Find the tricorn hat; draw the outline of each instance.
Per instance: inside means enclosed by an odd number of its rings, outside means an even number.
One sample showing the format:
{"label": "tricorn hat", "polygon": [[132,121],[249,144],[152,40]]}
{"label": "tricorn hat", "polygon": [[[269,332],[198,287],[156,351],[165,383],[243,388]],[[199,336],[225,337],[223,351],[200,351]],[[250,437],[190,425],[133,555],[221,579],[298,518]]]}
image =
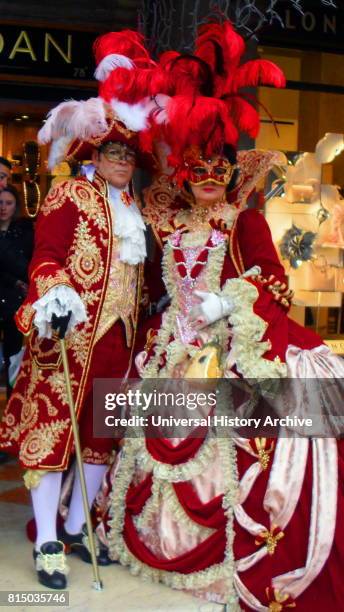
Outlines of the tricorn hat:
{"label": "tricorn hat", "polygon": [[[140,153],[140,134],[150,127],[150,116],[155,105],[151,98],[143,94],[140,99],[134,101],[130,94],[117,97],[116,84],[116,72],[123,79],[123,72],[127,74],[132,71],[137,75],[141,69],[155,66],[144,46],[142,36],[136,32],[127,30],[120,32],[111,32],[100,37],[96,40],[93,47],[97,66],[95,76],[100,81],[99,96],[80,101],[74,100],[65,101],[50,111],[44,125],[37,136],[40,144],[52,143],[48,164],[50,168],[64,160],[71,161],[90,160],[94,148],[111,141],[126,143],[137,152]],[[102,83],[107,80],[110,74],[112,79],[112,95],[106,99],[102,95]]]}

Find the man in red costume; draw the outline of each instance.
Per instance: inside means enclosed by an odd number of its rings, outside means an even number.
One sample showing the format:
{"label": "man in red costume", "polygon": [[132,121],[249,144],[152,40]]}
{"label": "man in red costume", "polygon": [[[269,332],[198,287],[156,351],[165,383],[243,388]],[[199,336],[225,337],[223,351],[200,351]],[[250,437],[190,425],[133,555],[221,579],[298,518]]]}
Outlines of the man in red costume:
{"label": "man in red costume", "polygon": [[[89,504],[93,503],[113,450],[113,441],[109,439],[94,439],[92,428],[92,382],[95,377],[123,378],[130,372],[140,284],[140,267],[146,255],[144,227],[140,212],[134,200],[131,183],[138,152],[138,132],[146,126],[147,112],[142,105],[97,97],[83,102],[64,102],[52,111],[39,136],[40,142],[53,141],[50,156],[50,168],[63,159],[78,161],[92,159],[94,165],[87,166],[86,175],[52,186],[38,215],[34,253],[30,268],[30,285],[27,298],[16,315],[18,327],[28,337],[27,348],[17,381],[0,427],[0,448],[18,454],[21,466],[26,470],[24,480],[31,493],[37,532],[34,556],[39,582],[51,588],[65,588],[67,568],[64,547],[65,543],[86,562],[90,562],[79,476],[75,477],[67,521],[57,534],[56,522],[63,472],[69,467],[73,453],[73,438],[57,329],[65,331],[75,405],[79,426]],[[133,61],[124,55],[126,39],[120,32],[102,37],[106,44],[96,44],[98,78],[105,78],[107,70],[123,64],[132,66]],[[137,48],[141,54],[140,37],[133,34],[129,56]],[[97,561],[104,564],[109,562],[107,556],[100,553]],[[115,54],[119,43],[120,53]]]}

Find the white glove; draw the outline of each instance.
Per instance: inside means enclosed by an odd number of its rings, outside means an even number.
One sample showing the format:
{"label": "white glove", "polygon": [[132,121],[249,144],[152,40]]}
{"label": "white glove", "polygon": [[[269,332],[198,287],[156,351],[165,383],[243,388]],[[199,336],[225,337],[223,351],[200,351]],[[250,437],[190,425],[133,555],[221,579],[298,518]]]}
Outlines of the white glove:
{"label": "white glove", "polygon": [[190,325],[195,329],[201,329],[215,322],[220,319],[228,316],[232,309],[232,305],[230,301],[227,297],[221,297],[211,292],[195,291],[193,294],[202,299],[203,302],[191,309],[189,316]]}
{"label": "white glove", "polygon": [[67,329],[67,333],[78,324],[87,321],[87,314],[84,304],[78,294],[73,288],[63,285],[59,285],[52,288],[41,298],[33,304],[36,314],[34,318],[34,324],[38,329],[38,333],[39,337],[51,338],[52,334],[51,323],[52,316],[54,313],[57,317],[66,316],[70,310],[72,313]]}

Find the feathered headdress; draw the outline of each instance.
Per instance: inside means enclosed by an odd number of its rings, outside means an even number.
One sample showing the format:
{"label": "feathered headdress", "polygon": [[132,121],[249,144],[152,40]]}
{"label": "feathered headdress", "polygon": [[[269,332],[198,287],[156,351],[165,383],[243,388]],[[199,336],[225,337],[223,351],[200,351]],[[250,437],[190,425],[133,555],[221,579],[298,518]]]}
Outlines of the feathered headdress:
{"label": "feathered headdress", "polygon": [[[152,103],[147,91],[136,97],[127,92],[121,92],[121,83],[131,72],[136,79],[141,70],[155,66],[144,46],[142,36],[133,31],[126,30],[121,32],[112,32],[99,37],[95,42],[93,47],[96,63],[95,77],[99,80],[99,96],[85,101],[72,100],[61,103],[49,113],[46,121],[38,136],[40,144],[52,143],[49,159],[49,167],[51,168],[64,159],[71,160],[84,160],[90,158],[94,147],[112,140],[125,142],[134,148],[139,149],[139,134],[150,127],[149,117],[152,111]],[[108,81],[111,76],[111,87],[104,88],[104,83]]]}
{"label": "feathered headdress", "polygon": [[195,44],[194,55],[184,55],[168,52],[162,55],[158,66],[166,75],[163,92],[170,96],[162,104],[166,119],[163,124],[163,136],[171,148],[171,162],[175,165],[181,163],[185,149],[190,146],[198,146],[206,156],[220,151],[224,144],[237,145],[240,132],[246,132],[251,138],[256,138],[260,124],[259,115],[250,94],[243,92],[243,89],[260,85],[279,87],[285,87],[285,78],[281,70],[272,62],[265,60],[241,61],[245,51],[245,41],[234,29],[231,23],[227,21],[222,24],[212,23],[201,26]]}
{"label": "feathered headdress", "polygon": [[200,27],[196,41],[193,54],[181,54],[174,51],[168,51],[162,54],[156,65],[143,54],[141,63],[130,70],[124,67],[109,74],[102,84],[102,95],[109,101],[115,92],[118,99],[129,97],[136,101],[148,95],[152,97],[151,108],[151,127],[143,133],[142,145],[150,149],[154,140],[158,138],[164,140],[171,148],[170,162],[175,166],[182,162],[183,153],[187,147],[197,146],[207,155],[220,150],[225,143],[236,147],[240,132],[246,132],[251,138],[256,138],[260,123],[254,97],[243,90],[247,88],[262,85],[277,87],[285,87],[285,78],[281,70],[271,61],[261,60],[242,61],[245,50],[245,41],[234,29],[230,21],[222,23],[210,23]]}
{"label": "feathered headdress", "polygon": [[242,92],[244,88],[265,85],[283,88],[285,81],[283,73],[275,64],[266,60],[254,60],[243,63],[242,59],[245,49],[244,40],[234,29],[229,21],[222,23],[211,23],[201,27],[196,40],[194,54],[185,55],[172,51],[164,52],[157,63],[151,59],[140,34],[128,30],[121,32],[112,32],[99,37],[94,44],[94,52],[97,66],[95,75],[99,82],[99,97],[80,102],[72,101],[62,103],[51,112],[39,135],[40,143],[54,142],[50,166],[67,156],[77,159],[86,159],[93,147],[110,140],[123,140],[142,151],[152,152],[154,140],[164,140],[171,150],[170,163],[174,166],[182,165],[184,152],[189,147],[198,147],[206,156],[220,151],[225,144],[236,146],[241,130],[255,139],[259,129],[259,115],[249,94]]}

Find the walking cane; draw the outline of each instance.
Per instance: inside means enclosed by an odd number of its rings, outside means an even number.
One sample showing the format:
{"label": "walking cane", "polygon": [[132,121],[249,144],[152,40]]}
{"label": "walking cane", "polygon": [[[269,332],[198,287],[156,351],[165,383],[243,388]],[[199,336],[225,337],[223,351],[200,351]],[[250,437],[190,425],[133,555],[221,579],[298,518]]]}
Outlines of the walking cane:
{"label": "walking cane", "polygon": [[63,366],[66,386],[67,396],[70,412],[77,464],[80,480],[84,510],[86,521],[93,572],[94,581],[93,582],[93,588],[98,591],[103,590],[103,585],[99,573],[93,530],[90,512],[82,459],[82,455],[79,435],[78,424],[76,416],[71,383],[67,352],[64,338],[71,314],[70,310],[66,317],[60,317],[52,316],[52,328],[58,333]]}

